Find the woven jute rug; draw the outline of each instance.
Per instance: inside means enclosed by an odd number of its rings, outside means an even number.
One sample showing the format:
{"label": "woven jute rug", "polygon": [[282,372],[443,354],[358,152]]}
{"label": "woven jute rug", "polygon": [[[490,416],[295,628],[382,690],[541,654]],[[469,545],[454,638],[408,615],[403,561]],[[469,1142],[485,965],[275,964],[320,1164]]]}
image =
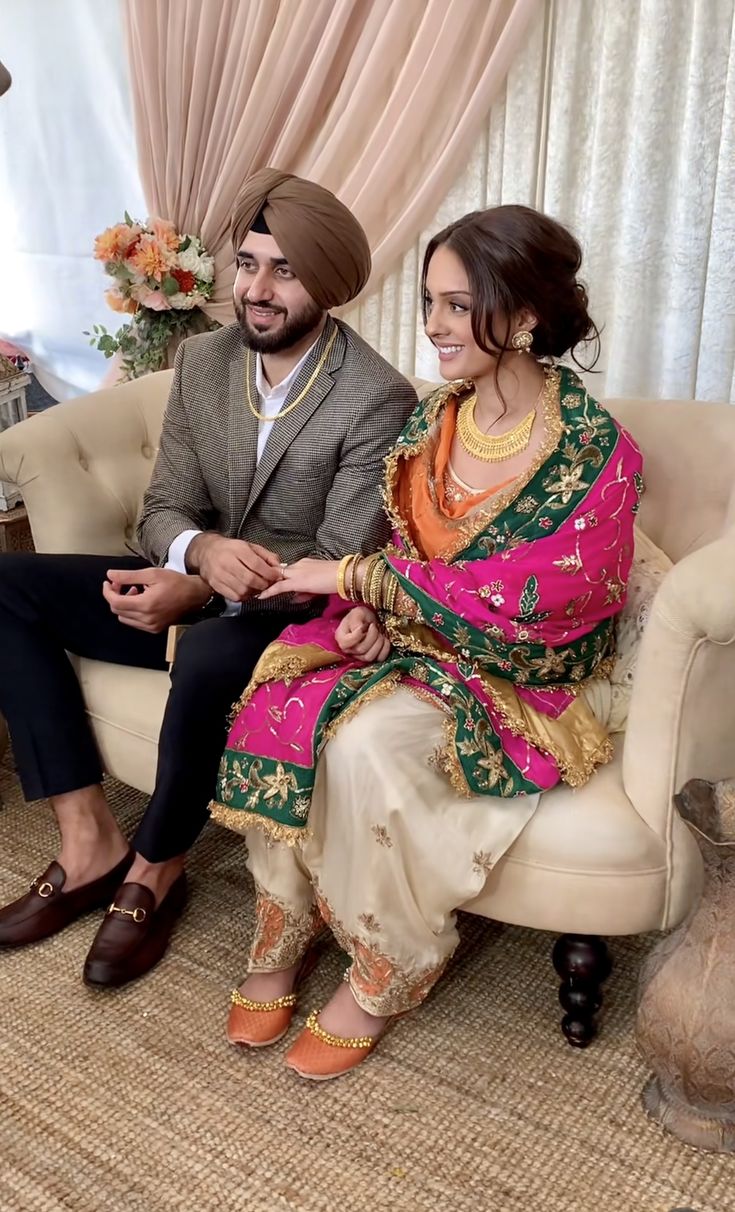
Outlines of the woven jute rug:
{"label": "woven jute rug", "polygon": [[[368,1063],[345,1080],[308,1085],[283,1067],[286,1042],[250,1056],[228,1047],[222,1035],[230,988],[240,980],[253,899],[241,839],[209,826],[191,858],[192,899],[169,954],[154,973],[123,991],[94,993],[80,980],[82,961],[97,924],[93,916],[29,950],[0,953],[0,1209],[4,1212],[368,1212],[667,1212],[673,1209],[719,1212],[735,1207],[735,1160],[689,1150],[646,1119],[638,1100],[646,1075],[633,1042],[635,986],[640,961],[651,939],[616,941],[603,1033],[589,1050],[576,1053],[562,1040],[549,935],[462,918],[463,945],[446,977],[422,1009],[393,1028]],[[0,899],[18,895],[56,851],[50,812],[43,805],[25,806],[7,760],[0,767]],[[345,960],[335,946],[309,981],[303,1008],[321,1004],[340,976]],[[146,802],[139,794],[112,783],[109,797],[125,828],[132,829]]]}

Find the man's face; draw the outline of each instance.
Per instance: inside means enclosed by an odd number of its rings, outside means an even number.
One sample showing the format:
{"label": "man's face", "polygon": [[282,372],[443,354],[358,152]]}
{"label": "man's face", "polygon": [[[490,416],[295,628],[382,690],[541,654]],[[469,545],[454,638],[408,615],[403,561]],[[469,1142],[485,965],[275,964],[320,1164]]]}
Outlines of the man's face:
{"label": "man's face", "polygon": [[299,281],[272,235],[249,231],[245,237],[237,254],[237,274],[233,291],[234,307],[245,345],[259,353],[276,353],[296,345],[315,329],[323,319],[324,313]]}

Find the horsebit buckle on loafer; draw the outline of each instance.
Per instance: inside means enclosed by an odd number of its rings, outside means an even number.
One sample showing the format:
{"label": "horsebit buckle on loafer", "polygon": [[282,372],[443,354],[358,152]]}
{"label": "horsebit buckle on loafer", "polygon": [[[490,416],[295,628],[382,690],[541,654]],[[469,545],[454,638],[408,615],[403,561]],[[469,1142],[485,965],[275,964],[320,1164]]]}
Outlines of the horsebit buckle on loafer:
{"label": "horsebit buckle on loafer", "polygon": [[117,906],[114,902],[106,910],[107,916],[116,912],[125,916],[131,916],[136,924],[140,924],[145,920],[147,913],[145,909],[138,907],[134,909],[129,909]]}
{"label": "horsebit buckle on loafer", "polygon": [[53,885],[49,881],[40,882],[38,877],[32,881],[31,888],[36,890],[39,896],[46,898],[52,896],[55,890]]}

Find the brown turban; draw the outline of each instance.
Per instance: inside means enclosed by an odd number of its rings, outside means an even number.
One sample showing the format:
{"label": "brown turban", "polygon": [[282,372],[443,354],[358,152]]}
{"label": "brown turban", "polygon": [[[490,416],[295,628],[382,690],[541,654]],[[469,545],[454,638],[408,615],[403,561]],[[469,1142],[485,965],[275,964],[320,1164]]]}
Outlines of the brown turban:
{"label": "brown turban", "polygon": [[231,234],[235,253],[261,210],[268,228],[302,284],[319,306],[327,309],[343,305],[357,295],[367,282],[371,268],[371,255],[365,232],[349,210],[334,194],[317,184],[275,169],[266,168],[257,172],[246,181],[235,204],[231,225]]}

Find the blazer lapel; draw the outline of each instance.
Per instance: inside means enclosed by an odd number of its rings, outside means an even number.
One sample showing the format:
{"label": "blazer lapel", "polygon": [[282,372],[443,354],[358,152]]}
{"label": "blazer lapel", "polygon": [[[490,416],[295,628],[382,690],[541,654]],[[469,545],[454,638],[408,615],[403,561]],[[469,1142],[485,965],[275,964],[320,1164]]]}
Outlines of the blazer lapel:
{"label": "blazer lapel", "polygon": [[343,364],[346,348],[346,339],[332,318],[328,317],[324,330],[291,387],[283,406],[283,413],[308,384],[334,334],[334,339],[326,359],[309,390],[295,409],[286,415],[279,415],[270,425],[271,431],[260,461],[257,465],[241,522],[241,526],[286,451],[306,423],[314,413],[334,384],[334,372]]}
{"label": "blazer lapel", "polygon": [[[245,388],[245,351],[241,345],[230,365],[229,388],[228,472],[229,476],[229,508],[232,534],[236,535],[246,506],[256,470],[257,452],[258,422],[248,407]],[[257,404],[258,396],[255,384],[255,356],[250,357],[250,398]]]}

